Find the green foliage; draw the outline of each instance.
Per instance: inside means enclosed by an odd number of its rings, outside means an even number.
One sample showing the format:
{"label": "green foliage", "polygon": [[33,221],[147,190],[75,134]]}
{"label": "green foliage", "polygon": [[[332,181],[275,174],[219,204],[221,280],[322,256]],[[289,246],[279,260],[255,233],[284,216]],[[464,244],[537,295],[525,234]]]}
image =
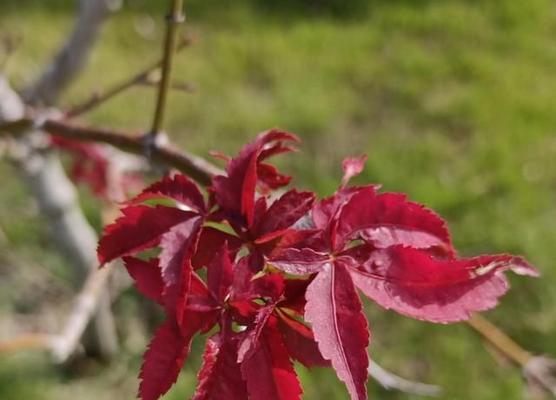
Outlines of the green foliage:
{"label": "green foliage", "polygon": [[[172,93],[168,129],[175,141],[200,155],[216,148],[231,152],[256,132],[276,125],[302,135],[304,156],[285,161],[304,186],[318,187],[321,194],[332,192],[340,175],[339,165],[343,155],[369,153],[369,163],[361,182],[381,181],[386,189],[408,192],[412,198],[439,210],[450,222],[456,244],[463,254],[508,251],[525,254],[543,273],[541,280],[516,280],[514,289],[490,317],[526,347],[536,352],[556,354],[556,273],[554,269],[556,226],[556,48],[553,37],[556,26],[550,0],[442,1],[374,1],[354,18],[330,18],[335,13],[318,13],[262,7],[253,0],[226,2],[191,0],[187,29],[199,36],[199,42],[179,56],[175,79],[192,81],[199,90],[193,95]],[[432,326],[373,311],[374,359],[407,376],[441,384],[445,389],[444,399],[523,399],[519,372],[500,367],[466,326]],[[81,81],[63,101],[71,105],[97,88],[107,87],[160,55],[162,2],[128,1],[124,12],[113,17]],[[71,1],[3,0],[0,4],[0,30],[24,34],[24,44],[9,65],[8,74],[22,87],[38,70],[71,25]],[[0,172],[2,179],[0,224],[18,248],[31,248],[42,263],[44,253],[52,251],[45,231],[37,227],[33,214],[10,212],[28,201],[11,171],[4,166]],[[144,88],[135,88],[90,115],[89,122],[108,126],[146,129],[155,94]],[[307,399],[330,398],[342,388],[331,375],[318,371],[318,378],[306,378]],[[34,381],[48,386],[61,384],[50,373],[34,374]],[[372,398],[403,399],[408,396],[384,393],[371,384]],[[0,379],[0,397],[18,387],[9,379]],[[141,35],[137,26],[153,17],[154,33]],[[184,384],[168,398],[182,398],[193,389]],[[38,396],[25,392],[12,398],[50,399],[48,391]],[[102,397],[104,380],[97,380],[98,392]],[[193,382],[192,368],[185,371]]]}

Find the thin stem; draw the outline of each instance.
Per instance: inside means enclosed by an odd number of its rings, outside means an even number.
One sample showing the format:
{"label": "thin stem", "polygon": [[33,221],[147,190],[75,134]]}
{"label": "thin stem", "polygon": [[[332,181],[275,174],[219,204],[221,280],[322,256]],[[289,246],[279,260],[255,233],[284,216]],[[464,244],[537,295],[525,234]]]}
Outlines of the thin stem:
{"label": "thin stem", "polygon": [[522,367],[526,365],[532,357],[531,353],[524,349],[501,330],[496,326],[485,318],[475,313],[467,323],[485,338],[490,343],[496,347],[501,353]]}
{"label": "thin stem", "polygon": [[178,24],[183,23],[184,17],[182,12],[183,6],[183,0],[173,0],[170,13],[167,17],[167,25],[162,66],[162,74],[157,99],[155,112],[150,133],[152,139],[155,139],[157,135],[161,130],[163,125],[167,99],[170,83],[173,59],[174,52],[176,45],[176,40],[178,29]]}
{"label": "thin stem", "polygon": [[[143,70],[121,82],[108,89],[103,92],[94,94],[91,97],[80,104],[75,106],[65,114],[67,118],[74,118],[90,111],[135,85],[144,83],[148,81],[151,74],[162,66],[164,59],[162,58],[153,63]],[[181,40],[175,50],[177,53],[192,43],[191,39],[186,37]]]}

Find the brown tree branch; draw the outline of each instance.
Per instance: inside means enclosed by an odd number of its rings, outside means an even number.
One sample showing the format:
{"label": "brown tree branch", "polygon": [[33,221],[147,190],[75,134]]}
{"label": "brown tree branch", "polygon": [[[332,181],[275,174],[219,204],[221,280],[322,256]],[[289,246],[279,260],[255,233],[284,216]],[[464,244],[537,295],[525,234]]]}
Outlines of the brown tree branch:
{"label": "brown tree branch", "polygon": [[178,25],[184,21],[183,8],[183,0],[172,0],[172,4],[170,12],[167,18],[167,26],[165,38],[162,71],[155,111],[150,132],[152,139],[156,138],[163,126],[168,92],[170,85],[173,60],[176,46],[176,41],[178,29]]}
{"label": "brown tree branch", "polygon": [[[121,150],[140,155],[145,155],[146,145],[145,136],[135,133],[105,129],[86,127],[63,121],[51,119],[46,119],[42,122],[37,119],[29,118],[22,119],[6,123],[0,123],[0,135],[20,135],[30,128],[35,126],[53,135],[86,142],[97,142],[109,144]],[[209,184],[212,177],[223,173],[219,168],[202,158],[167,145],[159,145],[152,149],[151,158],[155,161],[177,169],[187,174],[202,184]]]}

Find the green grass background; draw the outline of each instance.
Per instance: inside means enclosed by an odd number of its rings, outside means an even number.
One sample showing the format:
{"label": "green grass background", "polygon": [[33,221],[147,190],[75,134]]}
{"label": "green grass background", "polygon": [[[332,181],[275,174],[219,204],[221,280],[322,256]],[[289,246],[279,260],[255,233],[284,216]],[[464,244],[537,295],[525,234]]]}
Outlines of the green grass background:
{"label": "green grass background", "polygon": [[[198,90],[195,94],[172,93],[167,128],[172,140],[202,156],[213,148],[232,153],[258,132],[274,126],[298,133],[303,139],[302,154],[280,159],[281,165],[295,176],[295,183],[326,196],[338,185],[341,159],[348,155],[367,153],[370,161],[358,182],[379,182],[386,191],[404,191],[413,199],[438,210],[449,222],[455,243],[463,256],[498,251],[522,254],[541,269],[541,279],[511,279],[514,288],[488,316],[531,352],[556,354],[556,194],[556,5],[551,0],[435,1],[334,1],[312,2],[239,0],[232,2],[190,0],[187,5],[187,31],[197,36],[198,42],[177,57],[175,79],[192,82]],[[368,305],[372,334],[371,356],[381,364],[406,376],[442,385],[445,400],[523,399],[524,389],[519,370],[498,362],[466,325],[441,326],[410,320]],[[29,354],[0,357],[0,399],[59,399],[134,398],[141,349],[130,345],[114,365],[90,367],[84,375],[54,369],[44,356]],[[82,78],[61,101],[66,106],[74,104],[96,89],[108,87],[159,57],[165,1],[130,0],[109,22]],[[72,0],[1,0],[0,5],[0,31],[22,36],[23,44],[9,62],[7,74],[20,89],[33,79],[72,27]],[[8,237],[10,248],[24,259],[39,261],[63,276],[63,261],[56,253],[37,212],[11,167],[0,163],[0,225]],[[87,123],[140,130],[148,128],[155,100],[153,89],[134,88],[86,117]],[[346,399],[346,392],[329,370],[301,371],[307,399]],[[166,398],[185,399],[193,390],[200,355],[196,351],[177,385]],[[409,399],[414,397],[382,390],[369,382],[371,399]],[[94,203],[84,200],[92,220],[98,221]],[[10,295],[4,295],[2,308],[8,308]],[[121,304],[124,314],[138,311]]]}

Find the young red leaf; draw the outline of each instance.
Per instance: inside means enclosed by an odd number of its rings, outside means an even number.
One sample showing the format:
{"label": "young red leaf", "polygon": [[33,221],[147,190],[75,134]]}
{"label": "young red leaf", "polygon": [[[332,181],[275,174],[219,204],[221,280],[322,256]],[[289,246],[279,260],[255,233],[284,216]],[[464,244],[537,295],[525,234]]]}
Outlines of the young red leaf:
{"label": "young red leaf", "polygon": [[367,400],[366,383],[368,375],[367,369],[369,362],[367,351],[369,340],[368,324],[362,311],[362,306],[348,271],[341,263],[335,264],[327,263],[309,286],[306,293],[307,303],[305,309],[305,319],[312,325],[312,329],[320,351],[323,357],[330,361],[338,376],[346,385],[352,400]]}
{"label": "young red leaf", "polygon": [[196,217],[196,213],[183,211],[176,208],[161,206],[151,207],[139,205],[141,206],[128,206],[122,210],[123,216],[117,219],[116,222],[106,227],[103,235],[99,242],[98,249],[98,259],[102,265],[117,258],[138,253],[139,252],[155,245],[160,241],[162,235],[175,225],[190,219]]}
{"label": "young red leaf", "polygon": [[208,339],[203,357],[203,364],[198,375],[199,384],[192,400],[244,400],[248,398],[247,389],[246,384],[242,377],[240,367],[237,361],[237,342],[228,338],[223,338],[220,333]]}
{"label": "young red leaf", "polygon": [[211,262],[216,252],[226,243],[231,256],[234,256],[243,243],[238,237],[211,227],[204,227],[201,232],[198,243],[197,250],[192,260],[192,266],[196,269],[206,266]]}
{"label": "young red leaf", "polygon": [[243,376],[246,381],[250,400],[296,400],[300,399],[302,390],[291,362],[279,331],[272,323],[265,326],[257,346],[248,358],[245,359],[241,365],[241,371]]}
{"label": "young red leaf", "polygon": [[344,172],[344,177],[343,175],[341,186],[344,187],[346,186],[351,178],[358,175],[363,171],[365,164],[367,160],[367,155],[363,155],[359,157],[345,158],[342,163],[342,168]]}
{"label": "young red leaf", "polygon": [[[243,147],[238,156],[232,159],[226,168],[227,176],[218,176],[214,178],[212,187],[219,205],[230,212],[244,216],[249,227],[253,222],[256,185],[259,179],[258,174],[258,163],[268,156],[272,155],[274,152],[263,153],[268,147],[272,148],[272,143],[287,141],[298,140],[294,135],[284,132],[276,130],[271,130],[258,136],[255,141]],[[268,180],[268,170],[266,178]]]}
{"label": "young red leaf", "polygon": [[183,338],[176,323],[173,319],[167,319],[157,330],[144,355],[144,361],[141,369],[139,395],[142,400],[155,400],[167,392],[177,379],[182,366],[189,352],[191,340],[193,333],[189,336]]}
{"label": "young red leaf", "polygon": [[356,270],[351,269],[354,282],[365,294],[382,306],[414,318],[434,322],[447,323],[469,319],[471,313],[490,309],[496,305],[499,297],[506,293],[509,287],[504,271],[511,270],[521,275],[537,276],[537,271],[521,258],[508,255],[483,256],[456,260],[437,260],[424,251],[397,246],[374,252],[367,261]]}
{"label": "young red leaf", "polygon": [[132,257],[124,257],[123,260],[125,266],[129,274],[132,278],[138,291],[146,297],[162,305],[163,282],[162,279],[161,270],[158,263],[158,259],[153,259],[145,261]]}

